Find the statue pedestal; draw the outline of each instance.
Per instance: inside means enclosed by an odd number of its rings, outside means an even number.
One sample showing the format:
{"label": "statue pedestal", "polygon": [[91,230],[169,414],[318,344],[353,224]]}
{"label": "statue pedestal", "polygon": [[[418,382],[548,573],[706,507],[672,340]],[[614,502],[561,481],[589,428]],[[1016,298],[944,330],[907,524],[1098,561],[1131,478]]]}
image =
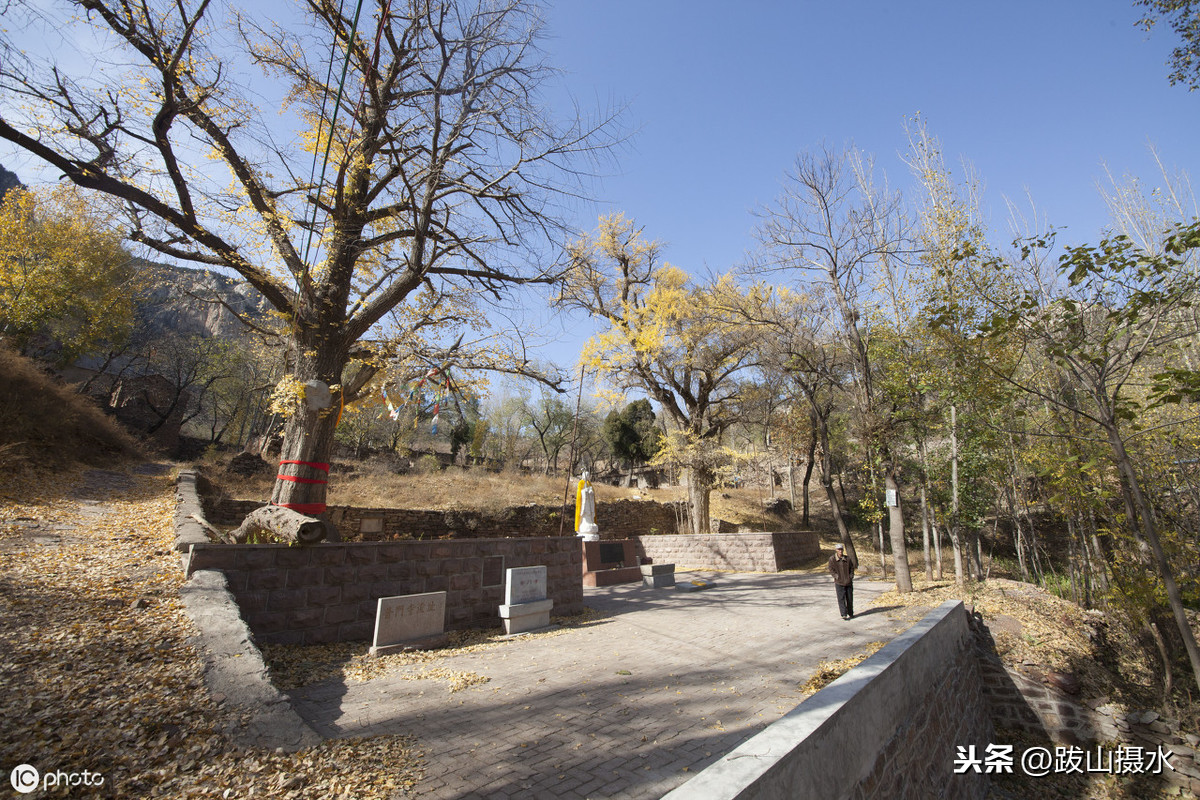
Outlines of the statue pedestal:
{"label": "statue pedestal", "polygon": [[642,576],[635,552],[635,543],[631,540],[585,541],[581,542],[583,550],[583,586],[595,587],[625,583],[641,582]]}

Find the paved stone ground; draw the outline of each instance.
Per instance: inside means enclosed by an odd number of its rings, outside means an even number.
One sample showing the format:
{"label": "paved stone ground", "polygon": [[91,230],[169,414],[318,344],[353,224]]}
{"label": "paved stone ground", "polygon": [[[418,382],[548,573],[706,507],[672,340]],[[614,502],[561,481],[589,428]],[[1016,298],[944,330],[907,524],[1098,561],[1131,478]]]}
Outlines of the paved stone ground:
{"label": "paved stone ground", "polygon": [[821,660],[848,658],[872,642],[888,642],[922,616],[926,609],[871,608],[868,603],[891,584],[856,581],[856,619],[844,622],[838,615],[832,581],[823,575],[679,573],[679,579],[711,578],[716,587],[692,593],[630,585],[585,590],[585,604],[605,615],[598,622],[553,637],[514,638],[501,647],[438,661],[439,666],[487,675],[490,682],[451,694],[444,682],[390,677],[346,685],[339,678],[292,692],[295,709],[324,737],[415,733],[426,756],[426,779],[419,787],[422,798],[658,798],[798,704],[800,687]]}

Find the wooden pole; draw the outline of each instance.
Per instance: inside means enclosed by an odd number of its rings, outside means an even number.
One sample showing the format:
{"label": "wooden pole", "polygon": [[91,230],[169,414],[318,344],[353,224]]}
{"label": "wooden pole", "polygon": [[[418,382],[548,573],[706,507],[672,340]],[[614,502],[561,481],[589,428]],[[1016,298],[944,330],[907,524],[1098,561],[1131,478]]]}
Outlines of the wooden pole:
{"label": "wooden pole", "polygon": [[581,406],[581,401],[585,370],[585,365],[581,363],[581,368],[577,402],[573,424],[572,438],[569,453],[569,461],[564,490],[564,497],[561,510],[559,536],[564,536],[567,500],[569,493],[575,456],[575,448],[577,436],[578,422]]}

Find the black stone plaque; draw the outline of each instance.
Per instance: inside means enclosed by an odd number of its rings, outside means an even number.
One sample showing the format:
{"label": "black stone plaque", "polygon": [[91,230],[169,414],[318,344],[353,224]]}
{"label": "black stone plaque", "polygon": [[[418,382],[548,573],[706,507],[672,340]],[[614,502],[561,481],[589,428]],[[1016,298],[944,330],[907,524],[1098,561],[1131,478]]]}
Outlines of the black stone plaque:
{"label": "black stone plaque", "polygon": [[486,556],[483,561],[481,585],[484,587],[500,585],[503,583],[504,563],[504,557],[500,555],[494,556]]}
{"label": "black stone plaque", "polygon": [[621,542],[599,542],[599,548],[600,562],[603,564],[612,564],[624,562],[624,544]]}

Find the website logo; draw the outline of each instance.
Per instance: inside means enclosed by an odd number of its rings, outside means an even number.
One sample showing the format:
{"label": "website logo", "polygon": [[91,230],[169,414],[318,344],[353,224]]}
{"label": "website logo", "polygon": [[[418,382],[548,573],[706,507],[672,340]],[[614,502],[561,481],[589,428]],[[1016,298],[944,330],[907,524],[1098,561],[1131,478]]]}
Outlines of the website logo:
{"label": "website logo", "polygon": [[32,792],[38,788],[40,781],[40,776],[38,770],[32,766],[27,764],[21,764],[14,768],[10,774],[10,781],[12,786],[17,792],[24,793]]}

